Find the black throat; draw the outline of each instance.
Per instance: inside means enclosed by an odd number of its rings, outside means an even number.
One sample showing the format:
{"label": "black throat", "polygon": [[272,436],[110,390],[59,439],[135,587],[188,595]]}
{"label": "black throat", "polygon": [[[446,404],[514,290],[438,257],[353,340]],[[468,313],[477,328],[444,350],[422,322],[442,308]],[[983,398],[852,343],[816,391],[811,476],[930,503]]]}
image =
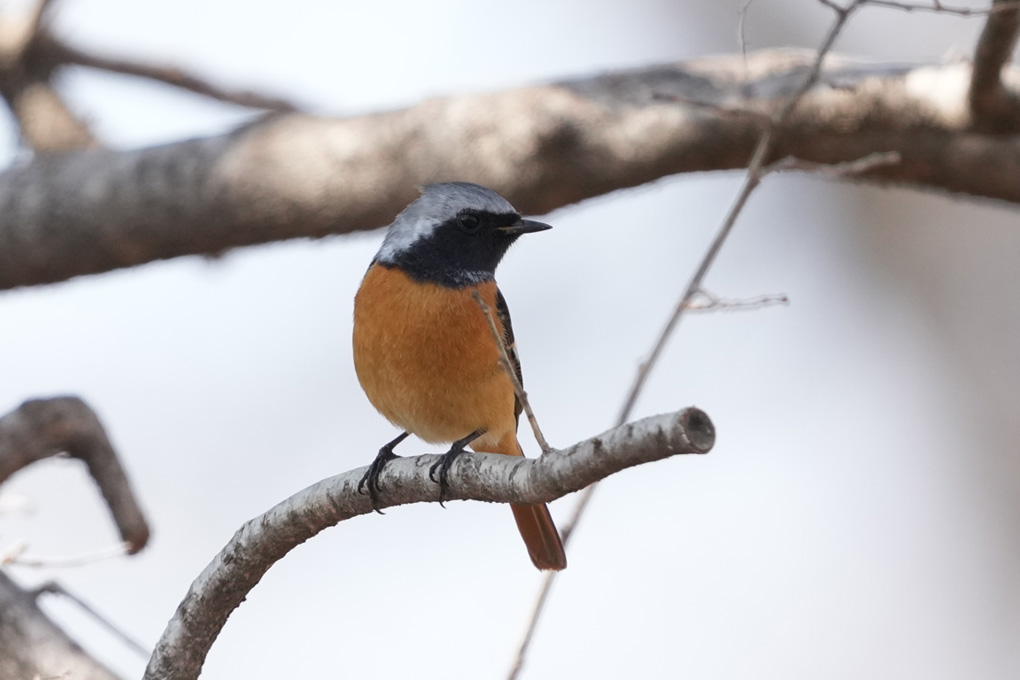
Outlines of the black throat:
{"label": "black throat", "polygon": [[[498,214],[474,211],[466,211],[437,226],[431,233],[385,259],[376,258],[376,262],[383,266],[400,268],[416,281],[436,283],[450,288],[461,288],[493,280],[497,266],[518,235],[501,230],[521,220],[518,214]],[[465,229],[464,215],[470,213],[470,230]]]}
{"label": "black throat", "polygon": [[413,280],[424,283],[435,283],[450,288],[463,288],[485,282],[494,280],[494,271],[488,271],[453,269],[440,263],[430,262],[412,258],[397,257],[392,260],[385,261],[377,259],[372,263],[388,268],[397,268],[409,275]]}

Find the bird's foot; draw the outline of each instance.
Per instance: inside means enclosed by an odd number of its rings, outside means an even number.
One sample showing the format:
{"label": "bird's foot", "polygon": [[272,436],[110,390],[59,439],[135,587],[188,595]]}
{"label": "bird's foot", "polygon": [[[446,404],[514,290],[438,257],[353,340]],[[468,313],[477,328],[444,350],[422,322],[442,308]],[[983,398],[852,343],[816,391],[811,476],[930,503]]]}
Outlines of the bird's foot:
{"label": "bird's foot", "polygon": [[401,457],[393,452],[394,447],[409,435],[407,431],[381,448],[366,472],[358,483],[358,493],[364,493],[366,485],[373,510],[380,514],[384,514],[380,508],[379,496],[380,488],[379,478],[386,464],[392,460]]}
{"label": "bird's foot", "polygon": [[[430,480],[439,483],[440,491],[440,506],[445,507],[444,503],[449,489],[448,480],[449,471],[456,459],[466,452],[465,448],[473,441],[483,434],[485,430],[477,430],[467,437],[454,442],[449,450],[435,463],[429,469]],[[438,480],[436,475],[438,470]]]}

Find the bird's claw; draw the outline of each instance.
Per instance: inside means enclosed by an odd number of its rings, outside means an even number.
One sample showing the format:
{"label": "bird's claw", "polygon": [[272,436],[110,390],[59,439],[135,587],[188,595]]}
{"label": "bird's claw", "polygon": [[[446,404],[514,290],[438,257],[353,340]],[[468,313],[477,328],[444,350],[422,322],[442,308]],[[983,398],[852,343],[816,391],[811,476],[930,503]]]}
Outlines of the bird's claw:
{"label": "bird's claw", "polygon": [[[429,476],[432,481],[438,483],[440,491],[439,500],[441,507],[445,507],[444,503],[447,498],[447,494],[449,489],[448,479],[449,471],[457,457],[466,452],[462,448],[455,447],[441,456],[440,459],[429,468]],[[435,477],[438,469],[438,479]]]}
{"label": "bird's claw", "polygon": [[358,484],[358,492],[363,494],[367,485],[368,492],[373,510],[380,514],[384,514],[380,508],[379,493],[381,489],[379,479],[382,472],[386,464],[390,461],[400,457],[393,452],[391,448],[383,447],[370,465],[368,469],[361,479]]}

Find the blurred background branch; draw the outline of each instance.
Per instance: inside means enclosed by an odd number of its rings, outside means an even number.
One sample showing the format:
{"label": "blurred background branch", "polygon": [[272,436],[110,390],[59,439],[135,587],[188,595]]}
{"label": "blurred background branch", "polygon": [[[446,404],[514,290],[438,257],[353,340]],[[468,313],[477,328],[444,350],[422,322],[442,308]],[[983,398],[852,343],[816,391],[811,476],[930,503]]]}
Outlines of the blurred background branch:
{"label": "blurred background branch", "polygon": [[1013,55],[1020,32],[1020,6],[1013,0],[994,0],[993,6],[1000,10],[989,15],[975,50],[973,71],[970,84],[969,99],[974,128],[981,131],[1003,133],[1015,132],[1020,115],[1020,101],[1015,90],[1010,89],[1003,80],[1003,72]]}
{"label": "blurred background branch", "polygon": [[[217,254],[237,246],[379,228],[414,197],[415,185],[469,176],[501,193],[526,213],[542,213],[595,196],[674,174],[746,167],[765,123],[760,118],[710,111],[704,103],[773,115],[781,112],[814,62],[813,53],[778,50],[625,71],[496,93],[430,100],[404,110],[350,118],[327,119],[283,113],[227,135],[131,151],[88,150],[38,158],[0,174],[0,289],[43,284],[184,255]],[[817,81],[776,131],[766,163],[788,155],[819,164],[845,163],[879,152],[898,152],[901,162],[854,176],[861,181],[947,191],[1020,203],[1020,143],[1015,135],[979,133],[959,112],[967,97],[960,64],[902,67],[865,65],[834,56],[825,60]],[[491,153],[472,153],[482,138]],[[929,86],[922,89],[912,85],[921,77]],[[499,123],[512,114],[514,126]],[[1010,123],[1020,131],[1020,117]]]}
{"label": "blurred background branch", "polygon": [[0,418],[0,485],[16,472],[40,460],[63,453],[83,461],[99,488],[130,554],[136,553],[145,546],[149,538],[149,529],[123,468],[100,422],[92,409],[77,397],[56,397],[26,401],[19,408]]}
{"label": "blurred background branch", "polygon": [[281,98],[272,97],[249,91],[225,89],[176,67],[147,64],[130,59],[110,58],[71,46],[50,30],[50,16],[56,4],[51,0],[40,0],[26,11],[0,13],[0,93],[17,120],[25,144],[36,151],[58,151],[96,147],[100,144],[85,120],[67,105],[56,83],[62,69],[68,66],[77,66],[156,81],[220,101],[244,107],[274,111],[297,111],[296,105]]}
{"label": "blurred background branch", "polygon": [[[98,486],[125,543],[126,552],[134,554],[148,543],[149,528],[132,491],[122,466],[100,422],[92,409],[77,397],[57,397],[27,401],[18,408],[0,418],[0,485],[17,472],[41,460],[60,454],[66,454],[83,462]],[[66,674],[88,680],[113,680],[116,676],[83,650],[41,611],[35,602],[38,592],[24,591],[0,569],[0,678],[62,677]]]}

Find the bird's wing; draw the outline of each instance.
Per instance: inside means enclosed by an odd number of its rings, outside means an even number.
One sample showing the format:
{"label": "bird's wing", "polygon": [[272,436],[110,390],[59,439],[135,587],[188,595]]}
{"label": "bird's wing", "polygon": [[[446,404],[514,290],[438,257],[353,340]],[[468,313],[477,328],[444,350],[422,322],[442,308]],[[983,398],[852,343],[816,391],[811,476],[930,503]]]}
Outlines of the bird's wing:
{"label": "bird's wing", "polygon": [[[503,340],[509,358],[519,382],[523,387],[523,379],[521,366],[516,348],[514,335],[509,310],[505,298],[497,287],[496,300],[496,315],[503,329]],[[514,405],[515,419],[519,418],[524,406],[515,392],[515,400]]]}

